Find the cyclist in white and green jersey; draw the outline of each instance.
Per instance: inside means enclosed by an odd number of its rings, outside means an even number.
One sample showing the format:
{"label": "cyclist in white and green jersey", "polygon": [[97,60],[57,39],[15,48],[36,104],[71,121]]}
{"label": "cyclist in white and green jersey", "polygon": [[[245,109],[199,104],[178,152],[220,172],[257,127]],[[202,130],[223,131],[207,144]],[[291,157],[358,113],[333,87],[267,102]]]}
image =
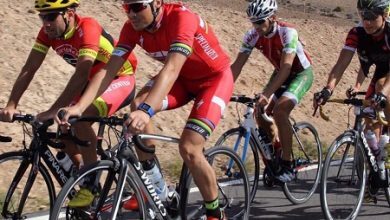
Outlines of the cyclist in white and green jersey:
{"label": "cyclist in white and green jersey", "polygon": [[[236,80],[254,48],[260,50],[267,59],[271,62],[275,69],[269,81],[260,94],[256,108],[257,112],[256,116],[259,126],[265,129],[272,138],[274,143],[275,148],[282,147],[282,157],[281,168],[277,174],[276,178],[283,182],[291,181],[294,177],[294,172],[291,167],[292,163],[291,153],[292,145],[292,132],[289,120],[290,113],[301,100],[311,86],[313,81],[313,73],[311,65],[311,61],[298,37],[297,30],[289,24],[278,21],[276,14],[277,6],[276,0],[255,0],[250,2],[246,12],[253,27],[245,35],[241,49],[235,61],[231,67]],[[260,115],[260,109],[265,109],[267,113],[273,115],[278,132],[275,127],[265,121]]]}

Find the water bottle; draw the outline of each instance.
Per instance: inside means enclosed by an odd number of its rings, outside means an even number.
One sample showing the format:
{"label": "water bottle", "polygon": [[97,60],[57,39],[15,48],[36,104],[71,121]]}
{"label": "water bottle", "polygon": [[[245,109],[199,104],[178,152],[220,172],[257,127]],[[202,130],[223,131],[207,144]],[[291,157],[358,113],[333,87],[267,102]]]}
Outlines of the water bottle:
{"label": "water bottle", "polygon": [[365,136],[367,143],[372,151],[374,156],[378,156],[380,152],[379,151],[377,140],[375,134],[375,133],[370,130],[368,130],[365,135]]}
{"label": "water bottle", "polygon": [[145,170],[145,172],[148,176],[151,182],[152,182],[156,192],[162,201],[166,201],[166,200],[168,193],[168,188],[161,172],[161,171],[155,163],[154,163],[153,167],[150,169],[149,170],[144,168]]}
{"label": "water bottle", "polygon": [[259,139],[261,143],[260,146],[262,151],[264,155],[267,160],[271,160],[272,158],[272,143],[267,134],[262,128],[259,128],[258,131],[259,135]]}
{"label": "water bottle", "polygon": [[381,135],[381,136],[378,143],[378,148],[380,152],[378,157],[377,155],[377,161],[379,169],[379,176],[381,180],[386,180],[385,159],[386,160],[387,155],[385,149],[384,149],[386,144],[389,142],[389,136],[387,135]]}
{"label": "water bottle", "polygon": [[58,162],[64,170],[68,172],[69,170],[70,172],[70,170],[73,165],[73,163],[69,156],[64,152],[63,151],[59,151],[56,155],[56,158]]}

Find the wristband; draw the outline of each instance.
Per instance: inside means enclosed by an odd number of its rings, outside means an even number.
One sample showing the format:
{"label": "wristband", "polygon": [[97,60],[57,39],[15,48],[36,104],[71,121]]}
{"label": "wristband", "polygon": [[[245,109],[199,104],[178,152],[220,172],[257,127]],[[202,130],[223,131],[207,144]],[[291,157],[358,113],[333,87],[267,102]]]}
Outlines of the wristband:
{"label": "wristband", "polygon": [[148,114],[150,118],[155,114],[155,112],[150,105],[147,104],[143,102],[144,103],[142,103],[138,106],[137,110],[140,110]]}

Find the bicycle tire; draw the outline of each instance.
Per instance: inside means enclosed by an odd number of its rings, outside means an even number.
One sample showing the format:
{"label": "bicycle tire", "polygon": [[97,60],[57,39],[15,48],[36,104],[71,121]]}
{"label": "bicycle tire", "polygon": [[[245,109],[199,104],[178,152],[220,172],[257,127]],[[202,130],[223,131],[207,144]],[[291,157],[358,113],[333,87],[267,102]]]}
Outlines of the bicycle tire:
{"label": "bicycle tire", "polygon": [[[221,208],[229,219],[248,219],[250,207],[249,188],[248,177],[244,166],[239,157],[232,149],[225,147],[213,147],[207,150],[206,150],[204,154],[216,173],[219,196],[219,203]],[[189,173],[188,168],[184,166],[183,168],[183,172],[188,174],[182,184],[186,188],[180,190],[180,203],[181,217],[188,220],[203,218],[205,214],[204,201],[193,181],[192,177]],[[231,158],[234,160],[235,168],[240,171],[240,178],[242,179],[237,180],[238,176],[234,177],[227,177],[223,171],[218,171],[219,163],[220,162],[224,163]],[[240,186],[242,189],[238,191],[233,195],[227,195],[228,191],[225,187],[229,187]],[[217,178],[220,174],[222,178]]]}
{"label": "bicycle tire", "polygon": [[[260,175],[260,162],[258,150],[251,136],[249,142],[250,149],[247,150],[246,158],[243,162],[245,166],[248,176],[249,180],[250,194],[250,201],[252,202],[255,198],[258,186]],[[229,130],[224,133],[220,136],[216,142],[215,146],[227,146],[233,149],[235,144],[237,140],[243,140],[239,142],[245,141],[245,128],[241,127],[237,127]],[[237,151],[235,151],[242,159],[242,151],[243,145],[240,145]],[[229,140],[232,142],[230,144],[228,138],[233,138]],[[237,135],[237,138],[233,137]]]}
{"label": "bicycle tire", "polygon": [[[385,196],[389,206],[390,208],[390,186],[385,188],[384,189]],[[390,173],[390,169],[387,169],[387,173],[389,174]],[[390,177],[390,176],[388,177],[389,179]]]}
{"label": "bicycle tire", "polygon": [[295,178],[290,182],[283,184],[283,191],[288,200],[294,204],[302,204],[308,201],[312,196],[316,190],[320,180],[322,165],[322,148],[318,133],[313,125],[307,122],[297,122],[293,127],[295,131],[294,135],[296,142],[294,142],[298,148],[293,148],[294,169],[296,172]]}
{"label": "bicycle tire", "polygon": [[[55,190],[54,185],[48,170],[40,161],[39,164],[39,169],[35,176],[35,178],[32,183],[30,190],[26,191],[26,198],[23,206],[19,209],[19,205],[22,199],[21,196],[28,180],[28,176],[35,172],[31,172],[32,163],[31,152],[25,151],[16,151],[12,152],[8,152],[0,155],[0,208],[1,216],[7,219],[24,219],[30,214],[40,211],[48,211],[53,206],[55,198]],[[11,184],[14,179],[18,179],[15,185],[11,186]],[[41,197],[39,196],[46,193],[46,197]],[[15,172],[15,173],[10,174],[10,172]],[[5,196],[9,193],[10,196]]]}
{"label": "bicycle tire", "polygon": [[[363,149],[360,144],[356,139],[357,137],[353,131],[347,131],[341,135],[332,143],[326,156],[321,177],[321,192],[320,197],[321,203],[321,207],[326,219],[356,219],[360,210],[363,200],[365,187],[367,180],[366,163]],[[345,201],[348,199],[354,199],[356,196],[356,201],[350,202]],[[348,190],[346,187],[354,186],[357,185],[359,186]],[[351,147],[353,153],[349,155]],[[356,195],[351,196],[348,194],[354,194],[356,191]],[[336,174],[334,178],[330,176]],[[334,202],[336,204],[331,204],[330,202]]]}
{"label": "bicycle tire", "polygon": [[[52,211],[50,215],[50,219],[55,220],[59,219],[60,214],[65,215],[67,219],[107,219],[111,214],[110,209],[113,205],[109,196],[115,193],[113,191],[109,192],[110,189],[115,189],[114,184],[118,174],[116,166],[114,162],[109,160],[102,160],[90,165],[81,171],[79,175],[70,178],[59,193],[57,199],[54,204]],[[82,208],[72,208],[67,206],[69,195],[73,189],[78,189],[80,183],[84,178],[90,175],[97,175],[100,183],[105,182],[103,183],[100,192],[102,193],[95,197],[93,204],[91,206]],[[126,212],[122,207],[116,218],[119,219],[137,219],[145,219],[147,215],[143,198],[140,190],[136,184],[132,179],[128,178],[127,177],[126,182],[128,189],[131,189],[132,196],[136,196],[139,208],[138,212],[130,211]],[[100,210],[94,210],[100,201],[104,201],[104,204]],[[116,177],[111,179],[107,177]],[[94,212],[94,216],[90,214]],[[123,204],[124,199],[122,199]]]}

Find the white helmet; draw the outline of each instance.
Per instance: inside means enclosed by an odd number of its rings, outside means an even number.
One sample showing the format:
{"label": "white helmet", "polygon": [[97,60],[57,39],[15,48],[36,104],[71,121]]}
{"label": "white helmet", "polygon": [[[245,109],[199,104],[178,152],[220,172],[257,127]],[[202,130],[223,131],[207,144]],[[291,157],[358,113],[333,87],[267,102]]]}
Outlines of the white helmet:
{"label": "white helmet", "polygon": [[251,22],[255,22],[266,19],[273,15],[277,10],[277,5],[276,0],[254,0],[249,3],[249,4],[246,12]]}

